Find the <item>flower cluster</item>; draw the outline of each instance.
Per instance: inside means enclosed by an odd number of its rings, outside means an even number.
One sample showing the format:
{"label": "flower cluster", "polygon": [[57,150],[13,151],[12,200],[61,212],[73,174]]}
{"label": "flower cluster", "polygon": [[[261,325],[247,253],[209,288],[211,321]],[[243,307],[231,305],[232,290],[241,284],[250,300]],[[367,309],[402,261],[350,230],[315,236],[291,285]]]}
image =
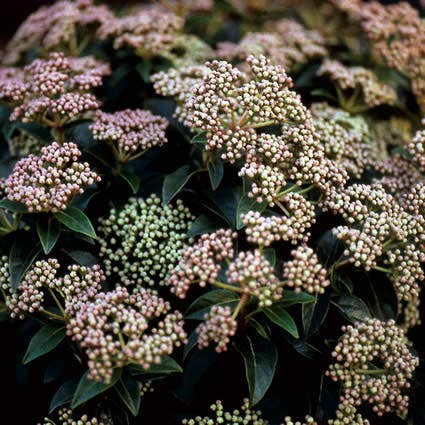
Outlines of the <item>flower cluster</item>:
{"label": "flower cluster", "polygon": [[333,380],[341,383],[342,387],[341,400],[356,406],[369,403],[378,415],[390,412],[394,412],[403,417],[407,412],[409,400],[406,394],[410,386],[410,382],[419,359],[410,353],[404,331],[397,327],[393,321],[383,322],[376,319],[370,319],[365,323],[358,322],[351,326],[343,327],[344,334],[336,346],[332,354],[337,362],[330,366],[328,374]]}
{"label": "flower cluster", "polygon": [[393,283],[401,306],[406,302],[411,315],[413,306],[418,307],[419,284],[425,277],[420,264],[425,261],[425,254],[422,247],[424,238],[425,222],[424,216],[411,214],[408,209],[413,210],[420,202],[419,194],[412,192],[410,197],[405,198],[405,208],[403,208],[391,194],[386,191],[382,185],[377,183],[373,185],[354,184],[341,191],[330,196],[325,203],[324,207],[343,216],[348,225],[335,227],[333,231],[337,237],[343,241],[346,247],[344,254],[346,261],[352,262],[356,267],[363,267],[367,270],[374,268],[380,270],[379,262],[385,266],[382,270],[386,272]]}
{"label": "flower cluster", "polygon": [[230,423],[233,425],[267,425],[268,423],[262,416],[261,411],[256,411],[250,408],[249,400],[245,399],[240,409],[236,409],[232,411],[225,411],[221,401],[217,401],[212,405],[210,406],[213,416],[211,417],[196,417],[193,419],[185,419],[182,421],[182,425],[197,425],[224,424]]}
{"label": "flower cluster", "polygon": [[388,66],[406,74],[411,80],[412,90],[422,111],[425,107],[425,88],[423,81],[425,74],[424,54],[425,36],[425,27],[419,12],[406,2],[389,5],[384,5],[376,1],[368,3],[360,0],[357,5],[350,13],[353,18],[361,23],[364,31],[371,42],[374,54],[380,60],[385,62]]}
{"label": "flower cluster", "polygon": [[74,196],[83,192],[83,188],[101,180],[99,176],[91,170],[88,163],[77,161],[82,154],[75,143],[66,143],[62,146],[55,142],[50,145],[42,148],[39,156],[31,154],[17,162],[12,173],[7,180],[6,187],[7,197],[11,200],[20,202],[27,206],[29,212],[55,212],[65,209]]}
{"label": "flower cluster", "polygon": [[183,22],[182,18],[174,14],[154,5],[143,6],[129,14],[122,17],[115,17],[114,19],[106,21],[99,29],[99,34],[102,39],[113,38],[115,49],[120,49],[124,47],[129,47],[135,50],[136,54],[142,57],[149,58],[166,53],[173,48],[181,30],[182,30]]}
{"label": "flower cluster", "polygon": [[194,245],[186,247],[181,254],[181,259],[177,266],[173,269],[167,281],[172,292],[181,298],[185,298],[187,292],[192,284],[197,283],[203,288],[208,284],[212,284],[216,281],[221,269],[221,262],[224,260],[230,261],[234,256],[234,240],[237,234],[229,230],[221,229],[211,234],[203,234]]}
{"label": "flower cluster", "polygon": [[24,59],[27,53],[34,49],[44,52],[61,49],[72,55],[78,55],[86,47],[88,40],[94,36],[96,28],[112,19],[113,15],[106,5],[94,5],[92,0],[60,0],[51,5],[42,7],[28,17],[20,26],[12,39],[8,44],[2,62],[9,64],[15,64]]}
{"label": "flower cluster", "polygon": [[121,210],[111,209],[109,217],[100,219],[99,235],[100,252],[107,276],[115,276],[121,284],[135,286],[151,286],[164,284],[171,270],[176,266],[186,242],[188,230],[193,217],[190,212],[183,204],[181,200],[177,200],[175,206],[162,204],[159,198],[154,194],[146,199],[131,198]]}
{"label": "flower cluster", "polygon": [[[16,292],[12,292],[8,277],[5,269],[2,270],[2,288],[6,303],[12,318],[18,317],[23,320],[26,314],[44,310],[45,289],[49,290],[55,286],[57,272],[59,268],[59,264],[56,259],[50,258],[51,259],[37,261],[24,276]],[[3,264],[8,264],[4,262]]]}
{"label": "flower cluster", "polygon": [[200,84],[205,76],[209,73],[209,68],[203,65],[190,65],[188,66],[180,67],[179,69],[171,68],[166,71],[161,71],[152,75],[151,80],[154,88],[157,93],[163,96],[169,96],[174,98],[177,102],[177,106],[174,114],[179,120],[184,121],[189,117],[184,106],[191,97],[193,88],[198,84]]}
{"label": "flower cluster", "polygon": [[260,307],[269,307],[275,302],[281,299],[283,293],[282,284],[274,273],[274,269],[270,262],[265,258],[260,250],[253,250],[255,251],[240,252],[233,262],[230,263],[226,273],[228,282],[237,285],[242,288],[243,292],[251,295],[257,298]]}
{"label": "flower cluster", "polygon": [[[170,313],[171,305],[147,289],[141,288],[130,294],[124,287],[119,287],[108,293],[99,293],[94,300],[86,303],[81,303],[75,316],[70,319],[67,325],[67,334],[82,347],[88,358],[89,378],[98,381],[109,383],[115,368],[120,368],[130,363],[138,364],[147,370],[151,365],[160,363],[162,356],[171,354],[174,348],[186,343],[186,334],[183,328],[183,316],[178,311]],[[149,325],[152,320],[156,320],[156,328]]]}
{"label": "flower cluster", "polygon": [[325,103],[316,103],[311,106],[311,110],[314,121],[316,132],[325,149],[326,156],[331,159],[341,167],[346,170],[349,175],[360,178],[364,170],[376,164],[379,152],[379,147],[375,145],[370,133],[370,129],[365,119],[360,116],[352,115],[347,112],[337,108],[332,107]]}
{"label": "flower cluster", "polygon": [[319,294],[324,293],[326,287],[330,285],[330,282],[327,278],[327,270],[321,265],[317,256],[311,248],[306,246],[301,245],[296,249],[291,252],[293,259],[285,263],[283,273],[286,285],[293,288],[296,292],[305,291],[314,294]]}
{"label": "flower cluster", "polygon": [[96,265],[89,267],[88,267],[75,264],[68,266],[66,274],[55,281],[53,288],[61,294],[65,302],[65,311],[68,316],[74,316],[79,309],[79,306],[83,303],[94,301],[97,295],[101,291],[102,285],[105,280],[105,276],[99,265]]}
{"label": "flower cluster", "polygon": [[15,106],[10,117],[12,121],[19,120],[26,123],[31,122],[37,122],[53,129],[62,129],[64,125],[82,116],[89,111],[96,110],[101,104],[90,91],[102,84],[102,77],[110,71],[108,66],[92,58],[67,58],[61,53],[54,52],[46,59],[36,59],[24,68],[22,73],[13,79],[0,80],[0,101],[6,102]]}
{"label": "flower cluster", "polygon": [[294,192],[290,192],[282,199],[286,207],[279,203],[286,215],[279,215],[265,216],[255,211],[251,211],[243,215],[241,219],[246,228],[247,241],[262,246],[268,246],[273,243],[281,240],[285,241],[289,241],[294,244],[300,242],[307,242],[310,235],[308,231],[315,221],[315,206],[310,202],[301,194]]}
{"label": "flower cluster", "polygon": [[169,122],[164,118],[153,114],[150,111],[138,109],[132,110],[128,109],[112,113],[107,113],[99,110],[95,115],[94,122],[90,127],[95,139],[105,141],[111,144],[119,162],[126,162],[140,155],[153,146],[161,146],[168,141],[164,133]]}
{"label": "flower cluster", "polygon": [[[206,149],[222,151],[223,158],[232,162],[255,143],[256,133],[253,129],[269,125],[283,123],[287,121],[300,122],[305,121],[307,112],[299,97],[291,88],[293,83],[280,66],[274,66],[263,56],[255,57],[250,55],[247,59],[252,79],[227,62],[223,61],[215,61],[205,64],[210,70],[204,77],[202,83],[196,85],[193,89],[193,95],[184,105],[186,117],[185,124],[194,129],[201,129],[207,133],[207,142]],[[233,144],[234,140],[239,141],[241,137],[246,138],[241,149]]]}
{"label": "flower cluster", "polygon": [[218,43],[217,54],[218,57],[228,60],[238,59],[243,61],[250,55],[266,55],[274,64],[278,64],[288,70],[307,62],[312,59],[326,56],[325,40],[319,32],[306,29],[303,25],[292,19],[285,18],[275,22],[270,25],[270,32],[258,32],[250,33],[243,37],[239,43],[224,42]]}
{"label": "flower cluster", "polygon": [[204,348],[209,346],[211,342],[216,344],[216,351],[221,352],[226,351],[231,337],[234,336],[237,330],[237,322],[232,316],[232,309],[228,306],[213,305],[209,312],[205,314],[204,322],[199,325],[196,330],[198,337],[198,344],[199,348]]}
{"label": "flower cluster", "polygon": [[379,81],[375,74],[371,71],[362,67],[348,67],[335,60],[326,59],[319,70],[319,75],[323,75],[329,77],[335,84],[341,100],[344,99],[342,103],[345,108],[349,111],[360,111],[365,107],[373,107],[385,104],[391,105],[395,104],[397,97],[395,90],[391,87]]}

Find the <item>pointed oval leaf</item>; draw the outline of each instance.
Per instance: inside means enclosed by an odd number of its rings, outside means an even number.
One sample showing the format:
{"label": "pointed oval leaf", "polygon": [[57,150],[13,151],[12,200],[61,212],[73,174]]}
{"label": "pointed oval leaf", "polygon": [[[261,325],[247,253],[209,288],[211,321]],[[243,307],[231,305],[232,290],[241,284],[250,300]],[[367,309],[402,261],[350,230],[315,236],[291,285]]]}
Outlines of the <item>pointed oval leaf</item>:
{"label": "pointed oval leaf", "polygon": [[182,189],[186,184],[190,178],[197,171],[193,171],[189,165],[184,165],[172,173],[166,176],[163,183],[162,194],[162,199],[165,204],[168,204]]}
{"label": "pointed oval leaf", "polygon": [[276,303],[277,304],[283,307],[288,307],[292,305],[298,304],[302,304],[314,302],[318,299],[314,296],[305,292],[297,292],[289,290],[285,290],[283,296],[282,300]]}
{"label": "pointed oval leaf", "polygon": [[38,221],[36,226],[38,235],[45,254],[49,254],[54,247],[60,235],[60,227],[58,223],[50,218],[45,217],[41,217]]}
{"label": "pointed oval leaf", "polygon": [[140,186],[140,180],[141,182],[140,176],[137,175],[129,172],[123,171],[120,173],[120,177],[129,185],[134,195],[135,194],[137,193]]}
{"label": "pointed oval leaf", "polygon": [[137,416],[140,406],[141,396],[141,392],[139,386],[139,382],[130,375],[126,374],[118,381],[114,388],[120,398],[127,407],[133,416]]}
{"label": "pointed oval leaf", "polygon": [[79,209],[74,207],[69,206],[66,210],[55,213],[56,219],[70,229],[74,231],[88,236],[95,239],[96,235],[95,231],[89,219],[85,213]]}
{"label": "pointed oval leaf", "polygon": [[58,346],[65,337],[66,336],[65,327],[62,326],[60,327],[50,324],[46,324],[38,331],[35,334],[32,338],[28,346],[27,350],[23,359],[23,363],[26,364],[48,353]]}
{"label": "pointed oval leaf", "polygon": [[19,202],[10,200],[6,198],[0,200],[0,208],[2,208],[12,212],[20,213],[25,214],[23,213],[28,213],[28,211],[27,207],[23,204]]}
{"label": "pointed oval leaf", "polygon": [[222,227],[222,224],[204,214],[202,214],[195,219],[192,224],[188,232],[188,237],[192,237],[203,234],[213,232],[217,230]]}
{"label": "pointed oval leaf", "polygon": [[208,172],[211,184],[212,190],[216,190],[220,184],[223,178],[224,174],[224,169],[223,162],[217,155],[213,157],[213,158],[208,164]]}
{"label": "pointed oval leaf", "polygon": [[118,380],[120,379],[122,370],[120,369],[114,369],[113,375],[109,384],[102,382],[98,382],[88,379],[88,371],[84,373],[79,382],[75,392],[72,400],[71,407],[73,409],[97,396],[115,385]]}
{"label": "pointed oval leaf", "polygon": [[365,302],[360,298],[356,296],[352,295],[343,295],[338,297],[333,298],[331,302],[340,312],[345,318],[353,323],[357,321],[364,321],[370,318],[371,316],[369,309]]}
{"label": "pointed oval leaf", "polygon": [[294,320],[291,316],[282,306],[277,305],[273,305],[270,307],[266,308],[263,310],[265,314],[272,322],[280,327],[289,333],[294,337],[297,338],[299,337],[298,330],[296,324]]}
{"label": "pointed oval leaf", "polygon": [[236,342],[235,347],[242,356],[244,361],[245,367],[246,377],[248,384],[249,392],[252,405],[257,404],[264,396],[271,384],[275,373],[278,356],[277,350],[275,346],[272,342],[257,335],[247,335],[246,337]]}
{"label": "pointed oval leaf", "polygon": [[188,308],[185,313],[185,318],[189,320],[203,320],[206,313],[210,310],[211,306],[216,305],[231,305],[235,304],[240,301],[240,296],[235,292],[229,290],[221,289],[212,290],[202,295],[195,300]]}
{"label": "pointed oval leaf", "polygon": [[51,413],[57,408],[71,402],[73,397],[79,381],[78,378],[72,378],[72,379],[65,381],[58,389],[54,395],[51,401],[49,409],[49,413]]}
{"label": "pointed oval leaf", "polygon": [[27,235],[20,234],[16,239],[11,249],[9,256],[9,265],[10,283],[13,291],[16,291],[22,279],[30,267],[41,251],[40,245],[39,243],[33,244],[29,242]]}

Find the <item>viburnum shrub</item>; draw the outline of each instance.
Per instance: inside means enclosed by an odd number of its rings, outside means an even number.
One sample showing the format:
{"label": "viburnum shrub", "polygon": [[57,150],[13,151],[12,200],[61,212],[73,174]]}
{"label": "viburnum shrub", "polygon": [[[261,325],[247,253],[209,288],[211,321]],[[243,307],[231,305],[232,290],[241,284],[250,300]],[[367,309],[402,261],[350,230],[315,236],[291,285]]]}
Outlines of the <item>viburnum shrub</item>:
{"label": "viburnum shrub", "polygon": [[60,0],[33,13],[23,22],[0,55],[0,333],[2,340],[2,423],[57,425],[75,424],[246,425],[338,425],[425,424],[424,313],[425,203],[425,21],[409,3],[384,4],[367,0],[230,1],[190,0],[148,2],[115,9],[87,0]]}

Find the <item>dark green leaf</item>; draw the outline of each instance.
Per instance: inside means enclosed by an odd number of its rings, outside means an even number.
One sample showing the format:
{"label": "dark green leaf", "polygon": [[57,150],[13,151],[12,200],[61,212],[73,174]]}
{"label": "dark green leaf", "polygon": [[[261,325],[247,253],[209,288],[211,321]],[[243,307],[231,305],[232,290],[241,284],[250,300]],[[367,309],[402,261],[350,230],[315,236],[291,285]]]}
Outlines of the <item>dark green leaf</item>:
{"label": "dark green leaf", "polygon": [[343,252],[343,245],[339,239],[337,238],[332,230],[328,230],[319,238],[318,245],[317,254],[320,260],[325,267],[328,267],[335,263]]}
{"label": "dark green leaf", "polygon": [[307,303],[302,305],[302,318],[304,330],[304,335],[307,339],[309,337],[318,330],[325,319],[327,315],[329,308],[329,298],[327,294],[319,297],[317,301],[311,303]]}
{"label": "dark green leaf", "polygon": [[46,324],[33,336],[30,342],[24,357],[23,359],[23,363],[26,364],[48,353],[58,346],[65,337],[66,336],[65,327],[60,327],[50,324]]}
{"label": "dark green leaf", "polygon": [[129,172],[123,171],[120,174],[120,176],[130,187],[134,195],[135,194],[137,193],[140,185],[140,180],[141,182],[140,176],[137,175]]}
{"label": "dark green leaf", "polygon": [[86,251],[79,250],[75,250],[69,251],[64,250],[64,252],[68,255],[75,261],[79,264],[85,266],[89,267],[99,263],[99,259],[91,253]]}
{"label": "dark green leaf", "polygon": [[13,212],[20,213],[28,213],[28,211],[27,207],[23,204],[19,202],[10,200],[6,198],[5,198],[1,200],[0,201],[0,208],[2,208]]}
{"label": "dark green leaf", "polygon": [[132,364],[128,366],[129,373],[132,375],[143,375],[156,376],[167,375],[175,373],[181,373],[183,370],[181,366],[170,356],[161,356],[161,364],[155,364],[151,365],[147,370],[141,366],[136,364]]}
{"label": "dark green leaf", "polygon": [[16,239],[11,249],[9,257],[9,263],[10,283],[13,291],[15,292],[27,271],[41,251],[40,244],[36,243],[35,245],[28,240],[28,236],[25,234],[21,234]]}
{"label": "dark green leaf", "polygon": [[68,404],[72,401],[73,397],[79,381],[78,378],[72,378],[61,385],[54,395],[51,401],[49,409],[49,413],[52,413],[56,409],[61,406]]}
{"label": "dark green leaf", "polygon": [[50,217],[43,216],[38,219],[37,224],[37,231],[43,250],[45,254],[49,254],[54,247],[60,235],[60,227],[57,222]]}
{"label": "dark green leaf", "polygon": [[263,250],[263,255],[266,260],[274,267],[276,263],[276,253],[275,249],[271,248],[267,248]]}
{"label": "dark green leaf", "polygon": [[312,359],[317,359],[322,353],[315,347],[309,343],[300,339],[296,339],[286,334],[288,337],[287,339],[290,344],[299,354],[307,358]]}
{"label": "dark green leaf", "polygon": [[194,144],[198,144],[203,146],[207,143],[206,134],[202,132],[198,134],[197,134],[191,139],[191,143]]}
{"label": "dark green leaf", "polygon": [[187,357],[188,355],[191,351],[197,344],[198,340],[198,334],[195,328],[191,333],[188,338],[188,342],[185,344],[183,352],[183,362]]}
{"label": "dark green leaf", "polygon": [[252,317],[250,318],[249,319],[249,323],[261,337],[268,339],[270,338],[270,337],[269,333],[270,329],[265,327],[265,325],[258,320],[257,320]]}
{"label": "dark green leaf", "polygon": [[191,177],[196,171],[193,171],[189,165],[184,165],[176,170],[176,171],[166,176],[163,183],[162,194],[162,199],[165,204],[168,204],[182,189]]}
{"label": "dark green leaf", "polygon": [[139,74],[145,83],[149,83],[150,81],[150,75],[152,68],[152,62],[149,60],[141,60],[137,66],[136,67],[137,70]]}
{"label": "dark green leaf", "polygon": [[204,214],[202,214],[195,219],[190,228],[188,232],[188,237],[192,237],[203,234],[213,232],[217,230],[222,227],[222,224],[216,220],[213,219]]}
{"label": "dark green leaf", "polygon": [[270,307],[266,308],[263,310],[266,316],[274,323],[289,333],[296,338],[300,337],[299,336],[296,324],[294,320],[291,316],[282,306],[278,305],[273,305]]}
{"label": "dark green leaf", "polygon": [[204,319],[204,315],[208,312],[213,305],[233,305],[240,301],[240,296],[235,292],[229,290],[221,289],[212,290],[202,295],[193,302],[188,308],[185,313],[185,318],[188,320],[200,320]]}
{"label": "dark green leaf", "polygon": [[255,334],[256,335],[247,335],[242,339],[235,343],[235,347],[242,356],[244,360],[246,376],[249,390],[250,398],[252,405],[257,404],[264,396],[271,384],[275,373],[278,355],[277,349],[272,342]]}
{"label": "dark green leaf", "polygon": [[133,416],[137,416],[140,407],[141,393],[138,381],[130,375],[126,374],[122,376],[122,377],[114,387],[120,398],[128,408],[130,412]]}
{"label": "dark green leaf", "polygon": [[363,297],[367,301],[369,308],[373,315],[381,320],[385,320],[396,319],[398,314],[398,305],[397,296],[395,292],[393,284],[384,273],[376,271],[368,272],[365,277],[369,284],[370,295]]}
{"label": "dark green leaf", "polygon": [[237,209],[236,222],[236,229],[240,229],[244,227],[241,220],[241,216],[251,211],[256,211],[263,212],[267,206],[267,202],[258,203],[254,198],[250,198],[246,193],[240,198]]}
{"label": "dark green leaf", "polygon": [[106,384],[102,382],[98,382],[88,379],[88,371],[82,376],[79,382],[75,392],[72,400],[71,407],[73,409],[88,401],[107,390],[116,384],[116,382],[120,379],[122,370],[120,369],[115,369],[110,383]]}
{"label": "dark green leaf", "polygon": [[223,178],[224,174],[224,169],[223,162],[219,157],[218,155],[217,155],[213,157],[213,158],[208,164],[208,171],[210,179],[212,190],[216,190],[220,184]]}
{"label": "dark green leaf", "polygon": [[242,195],[242,187],[237,187],[231,188],[226,186],[222,186],[214,192],[209,192],[207,195],[210,201],[205,206],[228,222],[232,227],[236,228],[237,218],[237,211],[239,202]]}
{"label": "dark green leaf", "polygon": [[290,290],[285,290],[283,296],[282,300],[277,303],[275,303],[283,307],[288,307],[292,305],[299,304],[310,303],[316,301],[316,297],[309,294],[305,292],[298,292],[300,293]]}
{"label": "dark green leaf", "polygon": [[90,237],[96,238],[96,234],[94,229],[89,219],[84,212],[77,208],[73,207],[68,207],[66,210],[55,213],[56,219],[70,229],[76,232],[81,233]]}
{"label": "dark green leaf", "polygon": [[352,295],[343,295],[332,299],[331,301],[346,319],[352,322],[360,321],[364,321],[371,317],[370,312],[367,306],[364,301],[360,298],[356,296]]}

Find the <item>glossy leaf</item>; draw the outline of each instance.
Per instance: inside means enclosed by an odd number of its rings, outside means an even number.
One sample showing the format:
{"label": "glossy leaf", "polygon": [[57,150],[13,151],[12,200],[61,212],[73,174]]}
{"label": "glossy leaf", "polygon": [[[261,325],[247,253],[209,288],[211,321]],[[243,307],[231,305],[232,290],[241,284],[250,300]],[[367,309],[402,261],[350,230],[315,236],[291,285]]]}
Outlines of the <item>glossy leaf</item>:
{"label": "glossy leaf", "polygon": [[189,165],[184,165],[172,173],[166,176],[163,183],[162,194],[162,199],[165,204],[168,204],[182,189],[191,177],[196,171],[193,171]]}
{"label": "glossy leaf", "polygon": [[84,212],[77,208],[73,207],[68,207],[66,210],[55,213],[56,219],[70,229],[74,231],[88,236],[92,238],[96,238],[96,234],[92,224],[87,216]]}
{"label": "glossy leaf", "polygon": [[202,214],[195,219],[192,224],[188,232],[188,237],[192,237],[207,233],[210,233],[215,231],[222,227],[222,224],[204,214]]}
{"label": "glossy leaf", "polygon": [[327,315],[329,308],[329,298],[326,294],[320,297],[319,297],[317,301],[310,303],[303,304],[302,309],[302,318],[304,330],[304,335],[307,339],[309,337],[318,330],[325,319]]}
{"label": "glossy leaf", "polygon": [[110,383],[98,382],[88,379],[88,371],[82,376],[79,382],[72,400],[71,407],[73,409],[90,400],[95,397],[104,392],[115,385],[118,380],[120,379],[122,370],[120,369],[115,369]]}
{"label": "glossy leaf", "polygon": [[51,400],[49,409],[49,413],[53,412],[53,411],[59,407],[70,403],[72,400],[78,384],[79,382],[78,378],[72,378],[72,379],[65,381],[58,389]]}
{"label": "glossy leaf", "polygon": [[254,335],[247,335],[243,338],[235,343],[235,347],[243,358],[245,366],[246,377],[252,406],[256,404],[262,399],[272,383],[276,368],[278,355],[277,350],[274,344],[268,340],[259,336]]}
{"label": "glossy leaf", "polygon": [[292,305],[309,303],[313,302],[317,300],[315,296],[312,295],[305,292],[297,292],[290,290],[285,290],[283,296],[282,300],[276,303],[277,304],[283,307],[288,307]]}
{"label": "glossy leaf", "polygon": [[292,335],[293,337],[298,338],[299,336],[296,324],[294,320],[291,316],[282,306],[278,305],[273,305],[270,307],[266,308],[263,310],[265,314],[272,322],[280,327]]}
{"label": "glossy leaf", "polygon": [[263,250],[263,255],[270,264],[274,267],[276,263],[276,253],[275,249],[271,248],[267,248]]}
{"label": "glossy leaf", "polygon": [[60,327],[50,324],[46,324],[33,336],[30,342],[26,352],[23,359],[23,363],[26,364],[48,353],[58,346],[65,337],[66,336],[65,327],[62,326]]}
{"label": "glossy leaf", "polygon": [[223,162],[219,157],[218,155],[215,155],[212,160],[208,163],[208,172],[211,184],[212,190],[216,190],[220,184],[223,178],[224,174],[224,169]]}
{"label": "glossy leaf", "polygon": [[49,254],[54,247],[60,235],[60,227],[58,223],[50,217],[42,217],[38,220],[36,226],[38,235],[45,254]]}
{"label": "glossy leaf", "polygon": [[267,202],[258,203],[255,198],[251,198],[245,193],[240,199],[237,209],[236,222],[236,228],[239,229],[243,228],[244,226],[241,220],[241,216],[251,211],[257,211],[261,212],[265,210],[267,206]]}
{"label": "glossy leaf", "polygon": [[41,252],[41,248],[39,243],[34,244],[29,242],[26,234],[20,234],[16,239],[11,249],[9,256],[9,265],[10,283],[13,291],[16,291],[22,279],[34,261]]}
{"label": "glossy leaf", "polygon": [[356,296],[352,295],[345,295],[333,298],[331,302],[341,313],[346,319],[352,322],[360,321],[364,321],[371,317],[369,309],[365,302],[360,298]]}
{"label": "glossy leaf", "polygon": [[28,213],[28,211],[27,207],[23,204],[19,202],[10,200],[6,198],[0,200],[0,208],[2,208],[12,212],[25,214],[23,213]]}
{"label": "glossy leaf", "polygon": [[137,193],[140,186],[140,180],[141,182],[140,176],[137,175],[129,172],[123,171],[120,173],[120,177],[129,185],[134,195],[135,194]]}
{"label": "glossy leaf", "polygon": [[133,416],[137,416],[140,406],[141,396],[141,392],[137,380],[130,375],[124,374],[114,387],[120,398],[128,408],[130,412]]}
{"label": "glossy leaf", "polygon": [[229,290],[221,289],[216,290],[212,290],[202,295],[193,302],[188,308],[185,313],[185,318],[188,320],[202,320],[204,316],[210,309],[214,305],[233,305],[240,301],[240,296],[235,292]]}

